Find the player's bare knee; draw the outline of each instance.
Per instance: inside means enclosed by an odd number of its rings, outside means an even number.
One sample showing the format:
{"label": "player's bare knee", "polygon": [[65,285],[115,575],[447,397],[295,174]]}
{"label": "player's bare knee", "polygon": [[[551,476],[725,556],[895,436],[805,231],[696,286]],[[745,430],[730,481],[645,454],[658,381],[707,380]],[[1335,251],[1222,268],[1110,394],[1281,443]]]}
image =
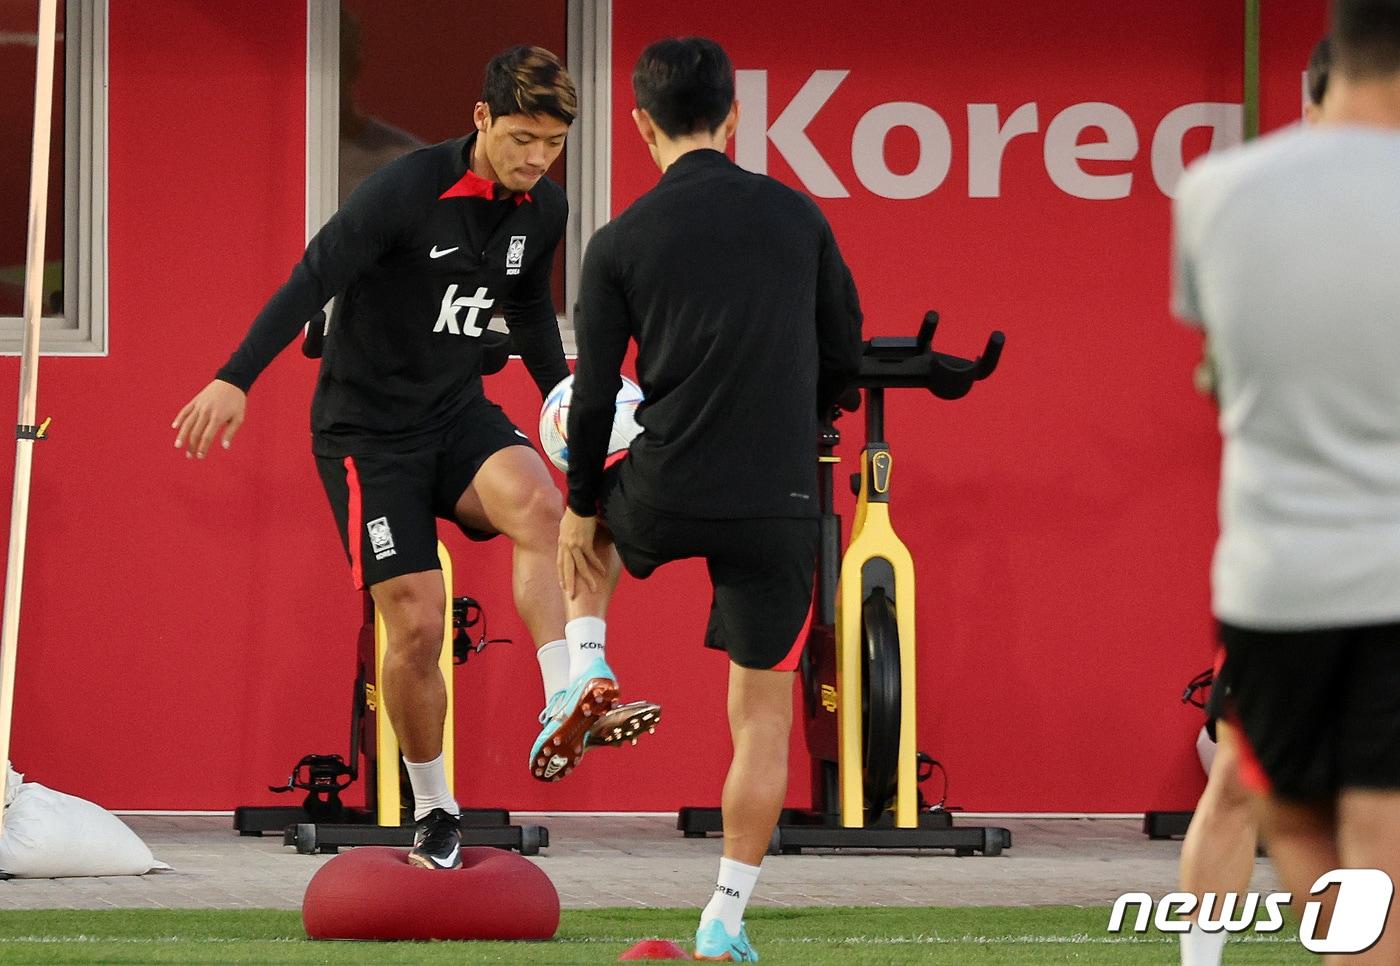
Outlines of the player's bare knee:
{"label": "player's bare knee", "polygon": [[782,709],[775,708],[747,709],[731,717],[732,729],[736,741],[741,740],[780,746],[785,749],[791,727],[791,716],[790,709],[785,715]]}
{"label": "player's bare knee", "polygon": [[425,602],[401,608],[392,621],[386,620],[387,644],[389,656],[415,666],[435,666],[439,659],[444,639],[444,613],[431,604]]}

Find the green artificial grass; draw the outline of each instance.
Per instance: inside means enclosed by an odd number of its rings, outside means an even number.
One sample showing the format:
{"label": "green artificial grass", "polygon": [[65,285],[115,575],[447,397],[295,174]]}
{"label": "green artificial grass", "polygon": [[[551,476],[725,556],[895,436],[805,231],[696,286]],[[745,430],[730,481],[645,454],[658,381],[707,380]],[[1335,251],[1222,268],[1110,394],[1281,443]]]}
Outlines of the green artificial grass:
{"label": "green artificial grass", "polygon": [[[276,910],[83,910],[0,911],[0,963],[91,964],[417,964],[610,964],[636,941],[647,938],[670,938],[690,950],[697,918],[696,909],[612,909],[564,911],[557,938],[545,943],[365,943],[308,941],[297,912]],[[1177,937],[1153,931],[1137,937],[1107,934],[1108,909],[1069,907],[932,908],[928,907],[805,907],[750,909],[749,932],[763,963],[855,966],[897,964],[1159,964],[1173,966],[1179,962]],[[1298,943],[1292,930],[1272,936],[1233,937],[1226,957],[1231,966],[1317,962]]]}

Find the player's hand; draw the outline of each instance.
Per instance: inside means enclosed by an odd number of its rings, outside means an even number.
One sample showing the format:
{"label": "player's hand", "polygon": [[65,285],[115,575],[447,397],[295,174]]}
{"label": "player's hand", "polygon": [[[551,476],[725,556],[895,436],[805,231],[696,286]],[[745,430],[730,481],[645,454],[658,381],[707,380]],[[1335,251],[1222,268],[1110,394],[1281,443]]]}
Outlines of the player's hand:
{"label": "player's hand", "polygon": [[247,394],[230,383],[218,379],[212,381],[181,409],[172,424],[177,433],[174,444],[176,448],[185,448],[187,457],[203,459],[216,436],[222,430],[222,447],[228,449],[245,416]]}
{"label": "player's hand", "polygon": [[595,540],[597,533],[597,516],[579,516],[566,506],[560,527],[557,563],[560,586],[567,598],[571,600],[577,595],[580,580],[592,592],[596,592],[606,576],[606,569],[595,548]]}

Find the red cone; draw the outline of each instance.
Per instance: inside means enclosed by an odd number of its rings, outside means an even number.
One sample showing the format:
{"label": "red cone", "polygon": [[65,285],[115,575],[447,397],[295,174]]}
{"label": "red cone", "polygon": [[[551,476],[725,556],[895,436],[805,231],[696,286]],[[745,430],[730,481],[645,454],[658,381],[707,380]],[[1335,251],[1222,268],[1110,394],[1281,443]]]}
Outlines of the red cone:
{"label": "red cone", "polygon": [[673,941],[658,939],[647,939],[639,942],[624,952],[618,957],[618,961],[639,960],[665,960],[690,959],[689,954]]}

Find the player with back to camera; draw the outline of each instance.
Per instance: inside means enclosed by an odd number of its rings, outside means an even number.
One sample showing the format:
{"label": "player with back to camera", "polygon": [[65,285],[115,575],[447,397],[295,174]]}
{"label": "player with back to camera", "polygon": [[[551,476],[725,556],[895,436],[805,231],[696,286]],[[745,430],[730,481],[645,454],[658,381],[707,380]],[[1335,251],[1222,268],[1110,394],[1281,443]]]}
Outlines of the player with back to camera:
{"label": "player with back to camera", "polygon": [[[724,854],[715,890],[697,928],[696,959],[756,961],[742,918],[785,797],[794,672],[812,602],[818,537],[817,452],[819,421],[859,366],[861,314],[854,285],[825,218],[810,199],[772,179],[739,169],[723,152],[737,122],[733,69],[725,52],[711,40],[690,38],[661,40],[644,50],[633,71],[636,127],[662,174],[658,184],[592,237],[586,253],[575,318],[579,352],[569,424],[569,497],[560,532],[559,577],[569,598],[611,590],[618,576],[609,551],[614,541],[629,572],[643,579],[669,560],[704,557],[714,592],[705,640],[729,655],[728,716],[734,751],[723,791]],[[636,416],[643,429],[620,464],[603,469],[615,398],[629,338],[637,343],[636,370],[644,398]]]}
{"label": "player with back to camera", "polygon": [[[1227,703],[1224,684],[1213,686],[1206,712],[1217,744],[1206,787],[1196,806],[1182,846],[1179,870],[1179,891],[1193,893],[1201,903],[1203,894],[1212,893],[1220,903],[1228,894],[1243,895],[1252,876],[1259,837],[1258,820],[1253,802],[1240,771],[1240,752],[1234,725],[1221,717],[1220,709]],[[1306,102],[1303,107],[1304,122],[1317,123],[1327,88],[1331,60],[1329,39],[1325,36],[1314,46],[1305,73]],[[1220,966],[1228,934],[1224,930],[1205,932],[1194,921],[1191,930],[1180,937],[1182,966]],[[1216,919],[1222,914],[1218,905],[1211,912]],[[1199,904],[1192,920],[1200,918]]]}
{"label": "player with back to camera", "polygon": [[[1400,874],[1400,352],[1400,82],[1400,0],[1335,0],[1330,37],[1332,64],[1317,124],[1274,134],[1201,160],[1186,172],[1174,201],[1176,314],[1204,326],[1215,357],[1223,441],[1219,538],[1212,568],[1212,604],[1225,654],[1216,688],[1225,687],[1225,711],[1238,737],[1241,775],[1260,796],[1261,833],[1295,909],[1315,900],[1324,908],[1314,936],[1328,935],[1336,887],[1312,898],[1312,884],[1332,869],[1377,869],[1393,880]],[[1400,927],[1391,901],[1386,929],[1371,948],[1338,962],[1400,964]]]}
{"label": "player with back to camera", "polygon": [[310,242],[287,282],[270,298],[227,363],[175,418],[176,446],[202,460],[220,432],[226,449],[244,418],[247,392],[258,375],[330,298],[338,298],[337,317],[328,333],[312,405],[312,448],[358,588],[367,586],[387,628],[381,685],[412,785],[418,829],[409,860],[427,868],[459,867],[459,807],[448,786],[441,754],[447,691],[438,663],[444,640],[445,591],[436,549],[436,518],[452,520],[474,541],[504,534],[514,544],[512,581],[515,606],[536,644],[546,703],[529,766],[536,779],[557,780],[570,771],[591,743],[619,744],[654,722],[659,709],[646,701],[616,708],[617,682],[604,657],[606,595],[589,590],[564,601],[554,571],[561,508],[558,488],[528,440],[483,393],[480,339],[494,311],[502,311],[514,344],[543,396],[567,374],[550,287],[553,254],[564,231],[567,205],[562,190],[543,175],[561,152],[576,111],[575,85],[554,54],[537,47],[517,46],[491,59],[469,135],[411,152],[369,176]]}

